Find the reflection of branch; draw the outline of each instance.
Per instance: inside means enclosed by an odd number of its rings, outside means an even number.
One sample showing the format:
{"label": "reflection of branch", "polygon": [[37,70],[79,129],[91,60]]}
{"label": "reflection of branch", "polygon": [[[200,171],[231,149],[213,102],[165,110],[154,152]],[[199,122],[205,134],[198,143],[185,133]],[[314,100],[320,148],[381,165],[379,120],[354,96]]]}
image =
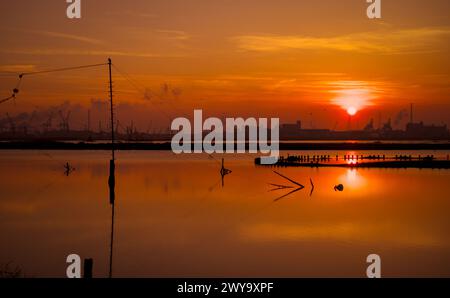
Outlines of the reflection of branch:
{"label": "reflection of branch", "polygon": [[[303,189],[304,187],[303,185],[281,174],[275,171],[274,172],[274,173],[291,182],[298,186],[297,188],[282,196],[274,200],[274,202],[275,202],[290,195]],[[270,183],[270,185],[277,187],[277,188],[270,190],[273,191],[284,189],[295,188],[292,186],[287,186],[275,184]]]}
{"label": "reflection of branch", "polygon": [[270,190],[270,191],[274,191],[284,189],[294,188],[292,186],[288,186],[275,184],[270,183],[268,184],[275,187],[275,188]]}
{"label": "reflection of branch", "polygon": [[310,177],[311,189],[310,195],[311,197],[314,191],[314,187],[315,189],[314,184],[311,178]]}
{"label": "reflection of branch", "polygon": [[280,176],[297,185],[301,188],[303,188],[305,187],[301,184],[281,174],[275,171],[273,172]]}
{"label": "reflection of branch", "polygon": [[290,195],[303,189],[303,187],[300,187],[296,189],[278,198],[274,200],[274,202],[278,201]]}

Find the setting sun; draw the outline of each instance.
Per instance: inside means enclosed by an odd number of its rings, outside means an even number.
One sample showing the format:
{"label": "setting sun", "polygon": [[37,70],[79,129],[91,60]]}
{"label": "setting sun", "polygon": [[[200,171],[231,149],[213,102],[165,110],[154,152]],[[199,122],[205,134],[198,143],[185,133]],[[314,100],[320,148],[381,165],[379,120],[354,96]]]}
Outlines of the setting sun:
{"label": "setting sun", "polygon": [[357,113],[357,109],[354,107],[350,107],[347,109],[347,113],[351,116],[353,116]]}
{"label": "setting sun", "polygon": [[374,86],[372,86],[370,82],[360,81],[335,81],[337,82],[328,83],[334,88],[330,92],[336,95],[330,101],[337,106],[341,107],[350,116],[354,116],[360,111],[369,106],[374,105],[374,101],[377,97],[377,91]]}

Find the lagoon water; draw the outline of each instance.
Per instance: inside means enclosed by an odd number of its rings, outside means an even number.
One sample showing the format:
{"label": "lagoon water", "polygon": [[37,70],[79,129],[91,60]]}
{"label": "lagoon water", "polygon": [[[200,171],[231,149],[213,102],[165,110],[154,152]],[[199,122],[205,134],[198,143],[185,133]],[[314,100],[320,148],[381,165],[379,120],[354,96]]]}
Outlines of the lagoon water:
{"label": "lagoon water", "polygon": [[[233,171],[222,183],[220,175],[220,156],[196,155],[176,155],[166,151],[123,151],[117,153],[115,233],[114,250],[114,277],[365,277],[367,256],[373,253],[380,254],[382,261],[382,275],[392,277],[415,276],[450,276],[450,170],[313,168],[284,168],[256,167],[251,155],[225,156],[225,166]],[[107,183],[110,152],[100,151],[2,151],[0,155],[0,264],[18,265],[28,277],[65,277],[66,257],[74,252],[84,258],[94,258],[94,277],[106,277],[108,273],[111,217]],[[293,189],[270,191],[273,187],[268,184],[293,185],[288,181],[275,174],[273,170],[305,185],[304,189],[278,200]],[[69,161],[76,170],[66,178],[63,165]],[[412,154],[446,156],[449,152],[422,152]],[[333,191],[336,184],[344,184],[344,192]],[[346,155],[344,151],[318,154]],[[316,187],[311,195],[310,177]],[[374,152],[395,156],[395,152]],[[297,155],[313,153],[290,151]],[[354,154],[371,154],[360,150]]]}

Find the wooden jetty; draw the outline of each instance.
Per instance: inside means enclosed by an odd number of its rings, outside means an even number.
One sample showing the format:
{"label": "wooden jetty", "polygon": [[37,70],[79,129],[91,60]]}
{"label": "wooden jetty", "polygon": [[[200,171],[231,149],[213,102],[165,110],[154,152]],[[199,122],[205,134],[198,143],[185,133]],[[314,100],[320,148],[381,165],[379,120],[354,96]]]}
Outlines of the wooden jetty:
{"label": "wooden jetty", "polygon": [[[270,165],[264,165],[264,166],[287,167],[333,167],[356,168],[407,168],[430,169],[450,169],[450,161],[448,158],[445,160],[439,160],[432,156],[420,157],[422,156],[413,157],[409,155],[398,155],[394,157],[387,157],[384,155],[371,155],[367,156],[359,155],[346,155],[341,158],[338,156],[332,157],[328,155],[298,156],[289,156],[287,157],[280,157],[277,163]],[[255,164],[263,166],[260,158],[255,158]]]}

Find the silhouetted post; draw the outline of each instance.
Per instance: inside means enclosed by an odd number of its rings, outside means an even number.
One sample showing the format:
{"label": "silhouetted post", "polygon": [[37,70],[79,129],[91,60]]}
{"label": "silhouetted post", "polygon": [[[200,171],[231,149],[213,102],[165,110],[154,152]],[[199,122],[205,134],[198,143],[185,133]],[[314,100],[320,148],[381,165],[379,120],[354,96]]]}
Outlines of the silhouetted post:
{"label": "silhouetted post", "polygon": [[112,81],[112,62],[111,58],[108,58],[109,74],[109,82],[110,104],[111,130],[111,148],[112,158],[110,161],[110,173],[108,182],[110,193],[110,203],[112,207],[111,224],[110,250],[109,278],[112,278],[113,258],[114,227],[115,203],[115,147],[114,145],[115,141],[114,124],[114,113]]}
{"label": "silhouetted post", "polygon": [[232,173],[232,171],[228,169],[225,168],[224,164],[224,160],[222,157],[222,167],[220,171],[220,172],[222,179],[222,187],[224,187],[224,177],[227,175]]}
{"label": "silhouetted post", "polygon": [[109,74],[109,83],[110,103],[110,107],[111,127],[111,142],[112,158],[114,161],[115,157],[115,150],[114,145],[115,141],[114,122],[113,98],[112,79],[112,62],[111,58],[108,58]]}
{"label": "silhouetted post", "polygon": [[84,273],[83,278],[88,279],[94,278],[93,277],[93,259],[85,259],[84,262]]}

